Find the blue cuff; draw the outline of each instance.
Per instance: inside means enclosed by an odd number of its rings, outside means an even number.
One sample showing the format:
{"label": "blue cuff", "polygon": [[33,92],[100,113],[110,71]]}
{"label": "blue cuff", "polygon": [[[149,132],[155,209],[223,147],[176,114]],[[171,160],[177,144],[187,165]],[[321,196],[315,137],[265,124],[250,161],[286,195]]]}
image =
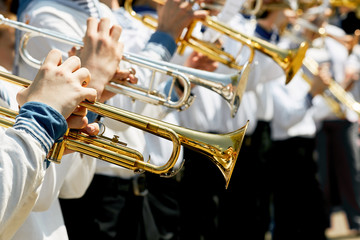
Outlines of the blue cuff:
{"label": "blue cuff", "polygon": [[177,45],[174,39],[168,34],[164,32],[159,31],[155,31],[151,36],[147,44],[146,49],[152,49],[157,52],[159,52],[163,60],[170,60],[177,48]]}
{"label": "blue cuff", "polygon": [[56,140],[62,137],[65,133],[67,129],[67,123],[64,117],[53,108],[45,104],[38,102],[28,102],[23,105],[20,109],[19,114],[16,118],[16,121],[13,128],[23,130],[29,133],[33,137],[38,140],[46,152],[48,152]]}
{"label": "blue cuff", "polygon": [[306,98],[306,104],[309,109],[313,104],[312,103],[313,96],[309,93],[307,93]]}

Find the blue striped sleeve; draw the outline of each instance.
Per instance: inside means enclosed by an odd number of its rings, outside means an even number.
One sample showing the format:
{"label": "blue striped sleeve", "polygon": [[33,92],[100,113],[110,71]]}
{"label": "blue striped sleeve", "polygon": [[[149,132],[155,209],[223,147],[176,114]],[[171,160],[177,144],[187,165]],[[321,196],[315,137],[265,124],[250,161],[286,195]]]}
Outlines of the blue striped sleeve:
{"label": "blue striped sleeve", "polygon": [[161,57],[163,61],[169,61],[175,52],[177,48],[177,45],[173,38],[168,34],[164,32],[159,31],[155,31],[151,36],[146,46],[145,45],[145,50],[152,50],[158,53]]}
{"label": "blue striped sleeve", "polygon": [[59,113],[51,107],[45,104],[38,102],[28,102],[20,108],[19,114],[16,118],[16,121],[14,125],[14,129],[23,130],[30,134],[34,138],[38,141],[47,153],[53,145],[55,141],[62,137],[65,133],[67,129],[67,123],[64,117]]}

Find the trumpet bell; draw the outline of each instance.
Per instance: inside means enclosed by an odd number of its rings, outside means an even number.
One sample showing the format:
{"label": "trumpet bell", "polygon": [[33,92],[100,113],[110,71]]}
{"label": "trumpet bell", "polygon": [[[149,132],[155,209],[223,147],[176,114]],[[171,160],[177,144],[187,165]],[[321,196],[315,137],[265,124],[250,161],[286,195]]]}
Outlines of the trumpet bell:
{"label": "trumpet bell", "polygon": [[302,62],[304,58],[309,45],[306,41],[301,43],[298,49],[282,49],[277,46],[257,37],[252,36],[248,36],[219,22],[215,21],[208,17],[208,21],[204,25],[210,25],[216,30],[223,33],[229,37],[239,42],[243,43],[247,45],[251,48],[261,52],[273,59],[283,70],[286,76],[286,84],[288,84],[302,66]]}
{"label": "trumpet bell", "polygon": [[[229,80],[227,84],[224,80],[223,86],[224,84],[224,86],[219,93],[226,101],[228,104],[230,108],[231,113],[231,117],[234,118],[237,113],[240,106],[241,100],[247,84],[248,78],[251,68],[250,63],[246,63],[242,66],[244,66],[242,70],[236,74],[232,75],[229,76]],[[212,90],[216,92],[219,88],[215,89]]]}
{"label": "trumpet bell", "polygon": [[302,42],[297,50],[287,50],[285,54],[287,54],[284,56],[279,58],[275,57],[273,58],[283,69],[286,75],[286,84],[288,84],[302,66],[302,63],[309,45],[307,42]]}
{"label": "trumpet bell", "polygon": [[[197,141],[196,143],[190,141],[186,143],[187,147],[199,152],[199,144],[203,145],[201,151],[204,155],[208,156],[221,172],[225,180],[225,188],[229,188],[228,187],[241,148],[245,133],[248,123],[246,125],[239,129],[233,132],[225,134],[212,134],[204,133],[196,137]],[[187,139],[188,137],[195,138],[195,136],[191,136],[192,134],[190,131],[190,135],[187,135]],[[211,147],[216,145],[216,148]]]}

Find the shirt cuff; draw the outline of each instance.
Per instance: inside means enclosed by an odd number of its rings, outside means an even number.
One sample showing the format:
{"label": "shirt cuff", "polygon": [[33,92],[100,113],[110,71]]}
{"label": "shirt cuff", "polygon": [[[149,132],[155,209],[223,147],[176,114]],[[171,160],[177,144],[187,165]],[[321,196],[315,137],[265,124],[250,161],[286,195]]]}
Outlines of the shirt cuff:
{"label": "shirt cuff", "polygon": [[168,34],[164,32],[159,31],[155,31],[151,36],[145,48],[147,50],[151,50],[156,52],[160,54],[161,58],[165,61],[169,61],[175,52],[177,48],[177,45],[174,39]]}
{"label": "shirt cuff", "polygon": [[28,102],[23,105],[20,109],[19,114],[16,118],[14,129],[23,130],[30,134],[34,138],[39,141],[44,150],[48,153],[50,149],[53,145],[55,141],[62,137],[65,133],[67,129],[67,123],[65,119],[61,114],[51,107],[45,104],[38,102]]}
{"label": "shirt cuff", "polygon": [[306,98],[306,105],[308,108],[312,107],[313,104],[312,103],[313,96],[309,93],[307,93]]}

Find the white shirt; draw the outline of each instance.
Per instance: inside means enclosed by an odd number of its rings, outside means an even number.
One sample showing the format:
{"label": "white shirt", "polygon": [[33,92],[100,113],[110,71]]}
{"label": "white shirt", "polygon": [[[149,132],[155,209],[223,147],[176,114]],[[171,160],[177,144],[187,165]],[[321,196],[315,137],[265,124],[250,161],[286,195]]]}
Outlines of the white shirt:
{"label": "white shirt", "polygon": [[316,130],[316,126],[313,117],[313,110],[311,107],[311,100],[306,97],[310,88],[309,84],[301,78],[302,71],[300,70],[294,77],[294,79],[287,85],[284,84],[284,77],[271,82],[269,88],[272,92],[274,108],[274,115],[271,124],[271,138],[274,140],[285,140],[292,137],[314,137]]}
{"label": "white shirt", "polygon": [[[340,84],[344,80],[345,74],[345,65],[347,61],[348,57],[348,52],[346,48],[340,43],[329,37],[324,38],[326,39],[316,39],[313,44],[320,49],[315,50],[309,49],[307,55],[309,54],[313,59],[318,60],[317,58],[323,56],[318,54],[320,50],[325,51],[328,55],[328,61],[331,61],[331,68],[333,75],[333,79]],[[314,117],[317,123],[320,128],[322,120],[334,120],[338,119],[338,118],[326,102],[321,96],[315,97],[313,102],[315,108]],[[356,113],[344,107],[342,107],[345,111],[345,115],[346,119],[352,122],[355,122],[359,119]],[[335,26],[327,25],[326,28],[329,34],[332,34],[336,36],[340,36],[344,34],[343,30]],[[315,55],[310,53],[315,52]]]}
{"label": "white shirt", "polygon": [[[26,219],[34,206],[39,194],[39,188],[44,178],[46,168],[44,162],[46,155],[45,151],[37,140],[25,131],[12,128],[5,129],[0,127],[0,142],[2,143],[0,147],[0,190],[1,194],[0,207],[0,239],[10,239],[13,235]],[[9,96],[14,97],[15,95]]]}
{"label": "white shirt", "polygon": [[[59,194],[63,197],[75,198],[80,196],[84,193],[91,181],[95,168],[95,159],[88,157],[80,158],[78,153],[68,155],[64,156],[60,165],[52,163],[47,170],[45,175],[45,179],[41,187],[40,194],[33,211],[12,239],[68,239],[67,235],[58,201]],[[30,4],[25,12],[25,16],[19,16],[20,21],[30,20],[29,24],[46,29],[52,26],[53,30],[74,38],[81,39],[86,29],[86,15],[55,2],[47,1]],[[70,48],[68,45],[42,38],[38,38],[32,42],[29,42],[29,50],[32,55],[38,59],[43,59],[52,48],[57,48],[63,52],[63,59],[67,58],[67,52]],[[28,79],[33,79],[37,72],[37,70],[20,61],[19,66],[19,75]],[[52,223],[44,224],[49,222],[49,215]]]}
{"label": "white shirt", "polygon": [[[39,202],[52,203],[51,199],[48,198],[42,199],[42,187],[47,185],[43,181],[47,181],[49,174],[47,170],[51,171],[53,165],[46,167],[44,161],[46,157],[46,152],[43,148],[38,138],[32,136],[23,130],[12,128],[6,129],[0,128],[0,142],[4,143],[0,146],[0,157],[1,161],[0,166],[2,174],[0,174],[1,181],[0,190],[1,194],[0,209],[0,239],[16,239],[15,233],[22,232],[18,229],[26,229],[26,223],[32,214],[32,210],[38,208]],[[12,84],[0,80],[0,86],[2,91],[6,91],[10,101],[10,106],[3,106],[14,110],[18,110],[18,105],[15,97],[20,88]],[[41,134],[41,132],[36,132],[37,136],[48,136],[45,134]],[[19,239],[29,239],[30,235],[26,235]],[[35,228],[31,228],[31,233],[37,232]],[[41,125],[36,124],[38,130],[42,129]],[[55,224],[57,217],[51,223]],[[0,68],[3,71],[7,71],[1,67]]]}

